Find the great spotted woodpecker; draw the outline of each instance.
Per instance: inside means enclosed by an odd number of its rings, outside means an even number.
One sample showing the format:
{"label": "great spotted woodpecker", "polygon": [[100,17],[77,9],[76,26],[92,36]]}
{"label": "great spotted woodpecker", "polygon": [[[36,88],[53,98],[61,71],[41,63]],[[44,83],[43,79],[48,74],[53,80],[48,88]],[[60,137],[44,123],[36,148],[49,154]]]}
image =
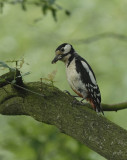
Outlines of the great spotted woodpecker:
{"label": "great spotted woodpecker", "polygon": [[68,80],[70,86],[75,93],[79,96],[83,98],[83,100],[85,99],[90,102],[95,111],[100,112],[100,111],[104,114],[102,109],[101,106],[101,96],[99,88],[97,84],[95,75],[92,69],[88,63],[87,61],[77,54],[72,45],[67,43],[63,43],[65,44],[61,44],[55,51],[56,55],[52,62],[52,64],[57,62],[59,60],[63,61],[65,63],[66,69],[67,80]]}

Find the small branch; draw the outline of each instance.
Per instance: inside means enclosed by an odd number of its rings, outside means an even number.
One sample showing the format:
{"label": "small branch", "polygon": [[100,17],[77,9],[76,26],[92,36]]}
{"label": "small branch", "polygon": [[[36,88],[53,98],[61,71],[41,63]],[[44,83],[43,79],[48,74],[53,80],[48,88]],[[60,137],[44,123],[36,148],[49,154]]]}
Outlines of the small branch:
{"label": "small branch", "polygon": [[119,34],[111,32],[105,32],[107,33],[102,33],[95,36],[90,37],[85,39],[76,40],[72,40],[73,43],[80,44],[85,44],[83,43],[89,44],[99,40],[107,38],[111,38],[118,39],[122,41],[127,41],[127,36],[122,34]]}
{"label": "small branch", "polygon": [[102,104],[102,107],[104,111],[116,111],[120,110],[127,109],[127,102],[122,102],[124,103],[112,104]]}
{"label": "small branch", "polygon": [[11,83],[12,82],[7,81],[7,83],[12,85],[16,87],[26,91],[34,94],[40,96],[44,97],[44,95],[33,91],[19,85]]}
{"label": "small branch", "polygon": [[[120,110],[127,109],[127,102],[122,102],[124,103],[112,104],[106,104],[102,103],[101,105],[103,109],[103,111],[116,111],[116,112]],[[90,104],[86,103],[88,104],[84,104],[83,106],[87,106],[88,108],[92,109]]]}

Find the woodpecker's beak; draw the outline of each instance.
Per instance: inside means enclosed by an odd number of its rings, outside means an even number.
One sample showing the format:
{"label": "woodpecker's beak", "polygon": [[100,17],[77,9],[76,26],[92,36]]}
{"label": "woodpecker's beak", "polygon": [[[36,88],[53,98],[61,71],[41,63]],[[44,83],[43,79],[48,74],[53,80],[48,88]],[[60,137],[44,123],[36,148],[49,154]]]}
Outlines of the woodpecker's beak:
{"label": "woodpecker's beak", "polygon": [[62,59],[63,57],[60,51],[58,49],[56,52],[56,56],[55,57],[52,61],[52,64],[56,63],[57,61]]}

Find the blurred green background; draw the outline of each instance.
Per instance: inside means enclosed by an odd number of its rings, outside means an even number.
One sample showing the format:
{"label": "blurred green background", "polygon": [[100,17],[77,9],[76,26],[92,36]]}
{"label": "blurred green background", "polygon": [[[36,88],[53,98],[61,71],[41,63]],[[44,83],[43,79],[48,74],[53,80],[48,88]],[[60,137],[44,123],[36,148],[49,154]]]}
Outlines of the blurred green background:
{"label": "blurred green background", "polygon": [[[50,12],[45,16],[42,13],[38,7],[30,6],[27,7],[27,11],[23,12],[20,5],[5,5],[2,14],[0,14],[0,61],[6,61],[24,58],[26,62],[21,69],[23,73],[30,71],[30,75],[24,77],[24,82],[38,81],[42,78],[44,78],[53,71],[57,70],[55,81],[56,81],[54,85],[63,90],[67,90],[73,93],[70,88],[66,80],[64,64],[60,62],[52,66],[51,61],[54,56],[54,51],[58,45],[64,42],[68,42],[72,44],[78,53],[87,60],[92,67],[96,75],[97,79],[102,95],[102,102],[111,104],[123,102],[127,100],[127,42],[116,38],[106,38],[87,44],[79,41],[80,39],[84,39],[99,34],[109,32],[120,34],[127,35],[127,0],[114,0],[110,1],[100,0],[75,0],[71,1],[65,0],[61,0],[56,3],[72,12],[70,17],[66,16],[64,12],[59,11],[57,17],[58,21],[55,22]],[[59,133],[59,131],[56,127],[40,123],[30,117],[22,116],[4,116],[0,115],[0,160],[80,160],[105,160],[105,159],[93,151],[66,135]],[[127,129],[127,110],[116,112],[105,112],[105,116],[112,121],[124,128]],[[0,70],[1,75],[6,70]]]}

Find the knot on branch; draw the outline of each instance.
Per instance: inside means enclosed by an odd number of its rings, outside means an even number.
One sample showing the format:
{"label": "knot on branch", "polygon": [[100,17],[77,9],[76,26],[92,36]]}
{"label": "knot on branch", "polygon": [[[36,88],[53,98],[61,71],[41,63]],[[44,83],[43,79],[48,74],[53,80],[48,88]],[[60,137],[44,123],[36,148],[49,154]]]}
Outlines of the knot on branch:
{"label": "knot on branch", "polygon": [[4,115],[27,115],[24,107],[23,98],[21,97],[12,97],[5,101],[5,105],[3,101],[3,103],[0,108],[0,113]]}

